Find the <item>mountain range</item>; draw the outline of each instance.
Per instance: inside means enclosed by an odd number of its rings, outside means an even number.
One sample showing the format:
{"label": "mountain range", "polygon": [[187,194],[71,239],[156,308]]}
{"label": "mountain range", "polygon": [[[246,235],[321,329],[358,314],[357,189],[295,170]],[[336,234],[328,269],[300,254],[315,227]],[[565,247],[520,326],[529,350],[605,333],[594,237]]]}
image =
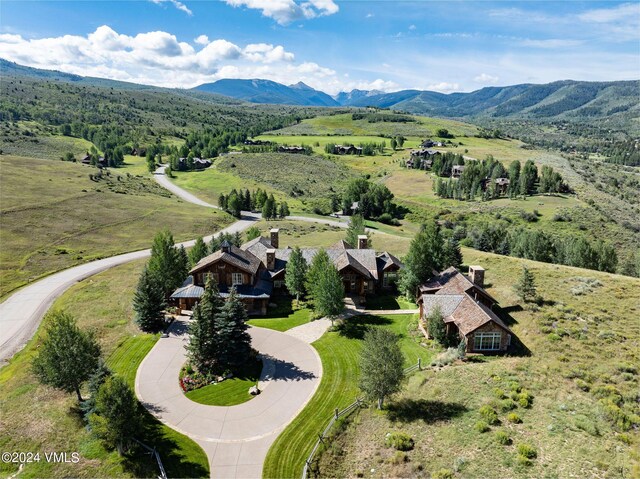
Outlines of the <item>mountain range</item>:
{"label": "mountain range", "polygon": [[125,89],[170,91],[177,94],[204,99],[211,102],[228,103],[242,102],[325,107],[368,107],[388,108],[414,114],[456,118],[536,119],[547,120],[589,120],[607,119],[610,123],[636,125],[640,114],[640,81],[591,82],[566,80],[543,84],[523,84],[499,87],[487,87],[468,93],[443,93],[413,89],[387,93],[374,90],[370,91],[357,89],[331,96],[302,82],[291,85],[286,85],[265,79],[224,79],[200,85],[191,89],[170,89],[32,68],[0,59],[0,70],[3,75],[22,75],[46,79],[99,86]]}

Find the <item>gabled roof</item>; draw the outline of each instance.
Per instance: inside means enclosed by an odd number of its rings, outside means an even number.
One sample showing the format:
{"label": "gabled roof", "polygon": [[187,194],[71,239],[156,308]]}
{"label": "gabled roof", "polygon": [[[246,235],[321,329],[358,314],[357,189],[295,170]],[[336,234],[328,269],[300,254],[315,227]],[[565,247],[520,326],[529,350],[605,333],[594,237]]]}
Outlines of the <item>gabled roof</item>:
{"label": "gabled roof", "polygon": [[249,252],[266,264],[266,251],[269,249],[274,249],[269,239],[262,236],[260,236],[248,242],[243,244],[240,248],[245,251]]}
{"label": "gabled roof", "polygon": [[426,283],[420,286],[420,293],[437,292],[434,294],[458,294],[467,293],[469,290],[474,289],[480,292],[485,296],[496,303],[498,302],[483,288],[473,283],[464,275],[454,267],[451,267],[436,275]]}
{"label": "gabled roof", "polygon": [[377,262],[377,266],[379,271],[385,271],[394,265],[401,269],[404,265],[398,258],[391,254],[385,251],[377,256],[376,260]]}
{"label": "gabled roof", "polygon": [[328,248],[329,249],[344,249],[342,250],[350,249],[354,249],[353,246],[344,240],[339,240],[339,241]]}
{"label": "gabled roof", "polygon": [[261,262],[256,256],[233,245],[229,245],[229,249],[227,253],[220,250],[202,259],[191,269],[190,274],[196,273],[217,262],[221,261],[230,264],[251,274],[255,274],[260,266]]}

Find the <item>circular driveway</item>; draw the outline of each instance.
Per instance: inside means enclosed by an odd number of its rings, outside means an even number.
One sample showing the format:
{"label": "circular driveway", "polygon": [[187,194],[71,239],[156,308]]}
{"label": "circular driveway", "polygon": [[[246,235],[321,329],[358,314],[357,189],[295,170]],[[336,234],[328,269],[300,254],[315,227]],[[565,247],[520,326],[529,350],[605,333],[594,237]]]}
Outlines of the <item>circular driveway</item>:
{"label": "circular driveway", "polygon": [[160,339],[142,362],[136,376],[136,394],[147,409],[165,424],[195,440],[205,451],[209,459],[212,477],[261,478],[262,466],[269,448],[283,429],[292,421],[311,398],[319,384],[322,373],[322,365],[316,350],[305,341],[293,335],[263,328],[250,327],[249,331],[253,346],[273,365],[264,369],[269,371],[269,376],[261,378],[262,393],[249,401],[239,405],[226,407],[202,405],[189,400],[181,390],[178,380],[180,370],[186,359],[185,345],[188,339],[186,332],[188,321],[185,317],[174,322],[169,332],[169,337]]}

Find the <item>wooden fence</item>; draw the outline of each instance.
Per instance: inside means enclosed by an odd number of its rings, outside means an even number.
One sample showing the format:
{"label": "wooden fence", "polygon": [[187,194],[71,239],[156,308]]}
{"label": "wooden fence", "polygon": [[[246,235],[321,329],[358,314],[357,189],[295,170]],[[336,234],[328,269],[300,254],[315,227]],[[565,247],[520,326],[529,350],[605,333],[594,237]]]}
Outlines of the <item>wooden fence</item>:
{"label": "wooden fence", "polygon": [[[305,463],[302,475],[302,479],[308,479],[309,470],[315,455],[321,444],[326,444],[325,441],[328,437],[329,432],[337,420],[350,414],[362,405],[363,403],[362,399],[357,398],[357,400],[342,410],[336,408],[334,414],[326,427],[318,437],[314,446]],[[421,360],[419,357],[417,363],[403,370],[405,375],[417,370],[421,370]]]}

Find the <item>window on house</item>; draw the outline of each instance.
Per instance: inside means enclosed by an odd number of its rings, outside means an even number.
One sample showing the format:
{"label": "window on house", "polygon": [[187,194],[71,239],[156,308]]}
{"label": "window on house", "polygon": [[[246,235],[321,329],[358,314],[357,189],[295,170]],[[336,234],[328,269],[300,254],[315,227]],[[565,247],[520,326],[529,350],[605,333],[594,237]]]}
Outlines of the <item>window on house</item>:
{"label": "window on house", "polygon": [[274,281],[274,288],[280,288],[284,287],[285,283],[285,282],[281,280],[278,280]]}
{"label": "window on house", "polygon": [[243,284],[243,274],[241,273],[232,273],[232,285],[239,285]]}
{"label": "window on house", "polygon": [[384,273],[383,280],[383,286],[386,287],[393,285],[397,280],[397,273],[395,272],[386,272],[388,273]]}
{"label": "window on house", "polygon": [[484,332],[486,333],[479,332],[474,335],[474,350],[499,350],[501,341],[501,332]]}

